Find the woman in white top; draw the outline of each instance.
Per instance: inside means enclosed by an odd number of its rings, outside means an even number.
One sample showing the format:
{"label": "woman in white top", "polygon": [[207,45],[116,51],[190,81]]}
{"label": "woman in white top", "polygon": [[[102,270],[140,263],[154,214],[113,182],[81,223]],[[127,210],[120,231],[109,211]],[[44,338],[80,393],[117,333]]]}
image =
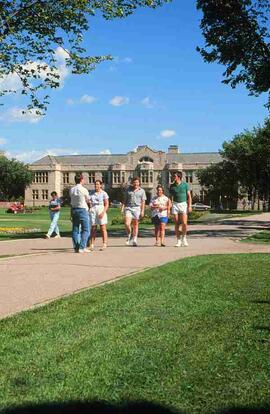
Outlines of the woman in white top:
{"label": "woman in white top", "polygon": [[164,190],[162,186],[158,185],[156,189],[158,194],[154,197],[153,197],[150,203],[150,207],[152,211],[152,221],[155,227],[155,235],[156,241],[155,246],[159,246],[159,238],[160,240],[160,246],[165,247],[165,227],[168,222],[169,212],[170,214],[171,203],[168,197],[164,194]]}
{"label": "woman in white top", "polygon": [[101,180],[95,180],[95,190],[89,192],[90,202],[90,211],[89,209],[90,219],[91,232],[90,241],[90,250],[94,250],[94,246],[96,235],[97,225],[99,225],[101,232],[103,244],[101,250],[106,249],[107,245],[107,239],[108,239],[106,226],[107,224],[107,212],[109,205],[109,197],[107,193],[102,189],[102,184]]}

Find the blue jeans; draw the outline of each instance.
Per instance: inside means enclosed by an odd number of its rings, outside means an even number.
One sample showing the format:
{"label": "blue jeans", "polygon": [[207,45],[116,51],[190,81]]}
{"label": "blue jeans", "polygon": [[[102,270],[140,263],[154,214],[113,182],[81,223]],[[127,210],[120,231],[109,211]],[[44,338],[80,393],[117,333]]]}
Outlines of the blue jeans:
{"label": "blue jeans", "polygon": [[86,248],[87,241],[90,235],[89,215],[87,210],[83,208],[72,208],[72,224],[73,222],[72,231],[72,237],[74,249],[77,251],[80,249],[82,250]]}
{"label": "blue jeans", "polygon": [[58,236],[60,234],[58,225],[58,221],[60,216],[60,211],[58,211],[54,212],[50,211],[50,215],[51,223],[49,229],[47,233],[50,237],[54,231]]}

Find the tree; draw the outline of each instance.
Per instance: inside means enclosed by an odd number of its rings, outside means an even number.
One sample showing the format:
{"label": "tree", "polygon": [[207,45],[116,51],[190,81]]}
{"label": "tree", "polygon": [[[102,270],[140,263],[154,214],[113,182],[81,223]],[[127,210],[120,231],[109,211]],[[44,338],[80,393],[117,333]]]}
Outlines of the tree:
{"label": "tree", "polygon": [[[269,92],[270,88],[270,45],[269,40],[270,36],[269,25],[268,21],[270,12],[270,4],[269,0],[197,0],[197,8],[201,10],[203,15],[200,26],[205,40],[205,48],[198,48],[205,61],[210,63],[217,62],[226,66],[223,83],[231,85],[234,89],[238,84],[243,83],[249,91],[251,95],[258,95],[264,92]],[[270,108],[270,94],[267,106]]]}
{"label": "tree", "polygon": [[13,198],[17,199],[24,196],[24,192],[26,187],[31,184],[32,180],[32,174],[27,165],[25,165],[21,162],[14,159],[9,160],[3,156],[0,156],[0,199],[5,200],[9,200]]}
{"label": "tree", "polygon": [[224,160],[218,163],[205,168],[199,169],[196,173],[200,184],[206,191],[206,195],[214,206],[219,209],[221,202],[224,207],[232,209],[237,207],[237,202],[239,195],[239,189],[236,169],[232,163]]}
{"label": "tree", "polygon": [[139,7],[148,7],[155,8],[170,0],[41,0],[0,0],[0,81],[6,87],[2,88],[0,95],[16,92],[18,88],[11,88],[14,82],[24,96],[30,97],[29,110],[34,110],[40,113],[44,112],[48,104],[48,96],[44,91],[49,88],[56,88],[60,86],[61,75],[57,66],[57,57],[55,51],[56,47],[60,48],[71,72],[75,74],[89,73],[101,62],[107,59],[111,59],[111,56],[87,56],[83,43],[83,33],[89,29],[89,18],[93,16],[98,12],[102,14],[105,19],[123,18],[131,14]]}

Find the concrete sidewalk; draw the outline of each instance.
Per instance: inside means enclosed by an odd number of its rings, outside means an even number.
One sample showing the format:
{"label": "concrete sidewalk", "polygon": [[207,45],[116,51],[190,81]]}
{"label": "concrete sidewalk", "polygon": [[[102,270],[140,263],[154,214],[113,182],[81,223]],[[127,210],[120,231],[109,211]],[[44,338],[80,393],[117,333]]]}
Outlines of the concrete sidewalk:
{"label": "concrete sidewalk", "polygon": [[143,237],[139,239],[139,247],[135,248],[125,246],[125,238],[110,237],[108,250],[104,251],[97,250],[91,253],[83,254],[75,254],[71,248],[71,240],[67,238],[53,240],[33,239],[4,242],[0,243],[0,255],[17,254],[27,254],[27,256],[19,256],[0,260],[0,317],[5,317],[12,314],[72,293],[140,271],[147,268],[190,256],[210,254],[262,252],[270,253],[270,246],[266,245],[240,243],[239,239],[258,230],[269,227],[270,223],[270,212],[261,215],[230,221],[222,224],[200,225],[190,226],[189,248],[174,248],[175,239],[170,230],[166,248],[153,247],[154,240],[150,231],[142,231]]}

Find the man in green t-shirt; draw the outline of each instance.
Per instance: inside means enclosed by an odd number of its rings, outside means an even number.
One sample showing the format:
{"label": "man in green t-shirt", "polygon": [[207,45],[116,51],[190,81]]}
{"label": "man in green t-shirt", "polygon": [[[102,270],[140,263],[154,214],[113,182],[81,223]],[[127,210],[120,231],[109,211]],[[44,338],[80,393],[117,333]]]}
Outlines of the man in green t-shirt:
{"label": "man in green t-shirt", "polygon": [[[175,247],[188,247],[187,236],[187,214],[192,211],[192,202],[191,193],[188,184],[182,181],[182,172],[178,171],[173,174],[173,178],[174,182],[170,187],[170,197],[172,201],[172,213],[174,217],[175,227],[175,232],[177,240]],[[182,231],[179,229],[182,224]]]}

